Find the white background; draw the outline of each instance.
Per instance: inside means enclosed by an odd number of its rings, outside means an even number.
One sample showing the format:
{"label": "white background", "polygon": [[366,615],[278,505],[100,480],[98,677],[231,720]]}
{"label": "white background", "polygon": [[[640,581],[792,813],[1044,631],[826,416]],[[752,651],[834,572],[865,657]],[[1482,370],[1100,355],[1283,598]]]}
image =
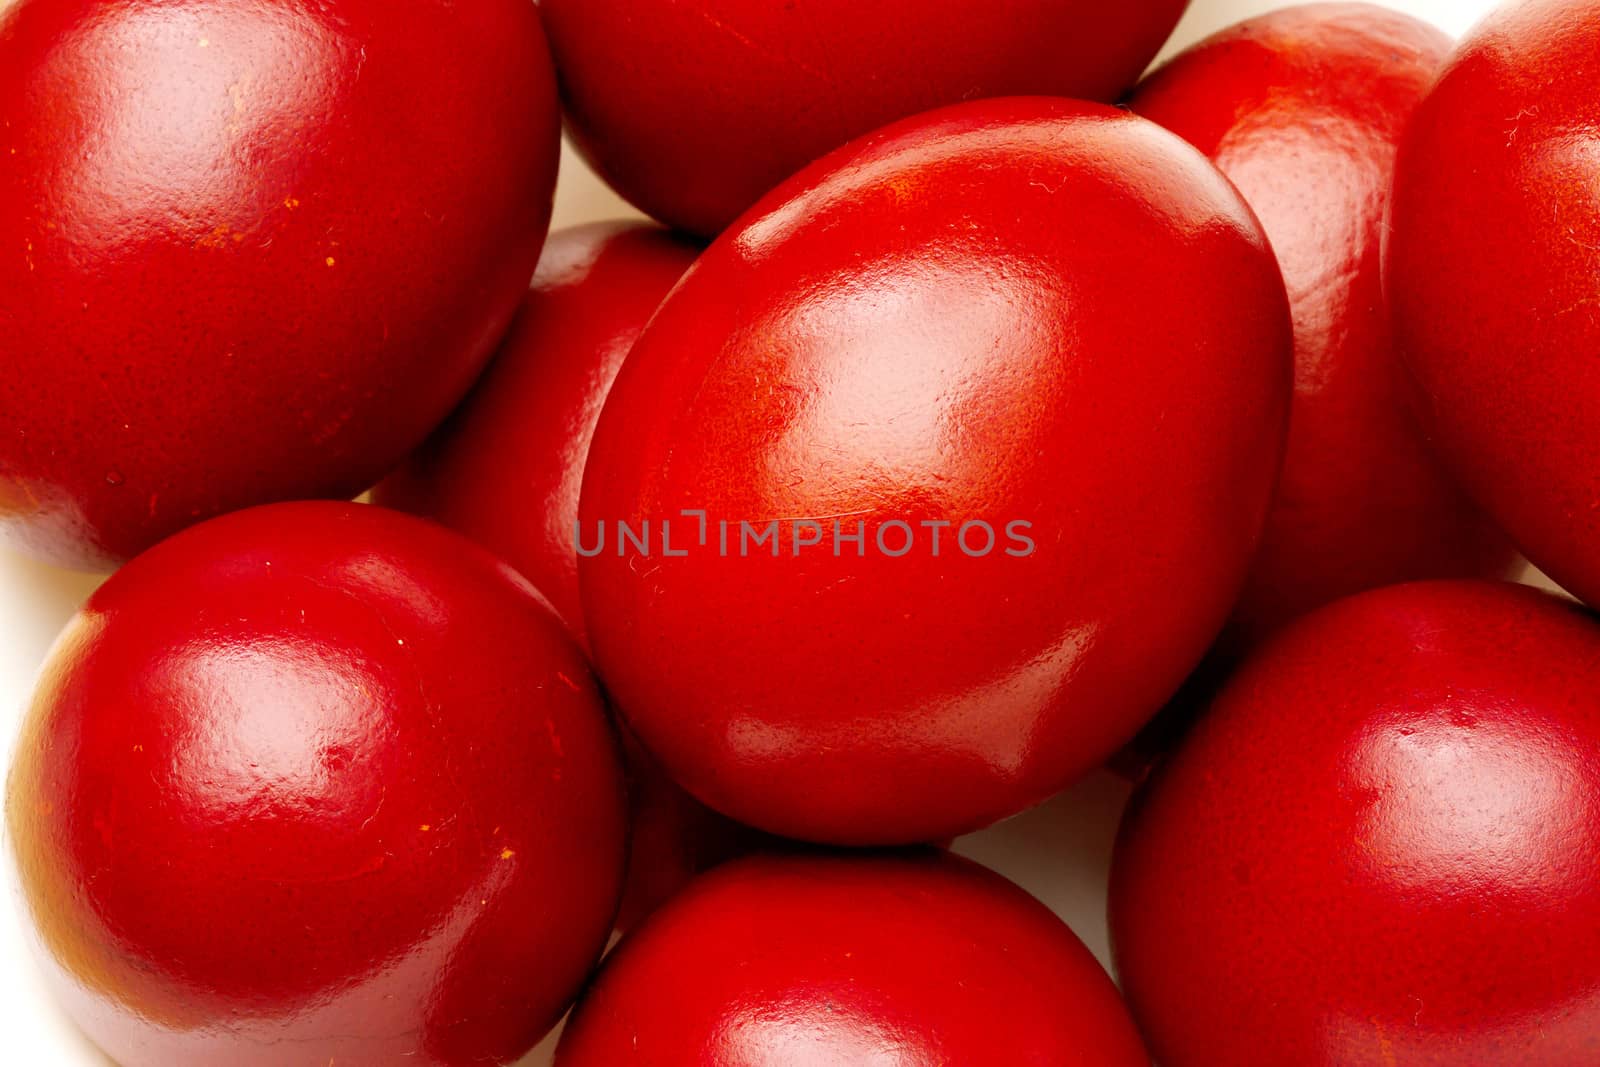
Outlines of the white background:
{"label": "white background", "polygon": [[[1104,879],[1115,823],[1127,791],[1120,782],[1103,772],[1042,809],[961,842],[958,849],[1014,878],[1055,908],[1104,961],[1109,961],[1104,924]],[[0,733],[8,752],[36,671],[54,636],[98,582],[28,562],[0,548]],[[93,1049],[47,997],[36,974],[19,915],[19,905],[7,875],[5,906],[0,906],[0,1032],[5,1034],[4,1062],[35,1067],[105,1067],[110,1061]],[[569,153],[564,158],[555,218],[556,227],[634,214]],[[1268,0],[1195,0],[1168,48],[1167,54],[1242,18],[1286,5]],[[1451,33],[1460,34],[1495,5],[1493,0],[1390,0],[1388,6],[1425,18]],[[519,1067],[541,1067],[548,1062],[548,1049],[542,1046]]]}

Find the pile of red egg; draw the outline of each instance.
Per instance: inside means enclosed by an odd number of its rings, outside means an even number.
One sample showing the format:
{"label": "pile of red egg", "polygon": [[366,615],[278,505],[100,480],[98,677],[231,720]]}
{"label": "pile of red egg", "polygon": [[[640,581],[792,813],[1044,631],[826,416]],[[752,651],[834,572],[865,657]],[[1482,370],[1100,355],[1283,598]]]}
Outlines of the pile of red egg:
{"label": "pile of red egg", "polygon": [[[1583,601],[1600,599],[1600,0],[1512,0],[1458,44],[1397,12],[1345,2],[1282,10],[1219,33],[1134,84],[1187,5],[1008,0],[14,0],[0,24],[0,533],[31,556],[114,574],[61,636],[38,684],[7,784],[8,839],[48,977],[78,1024],[123,1067],[387,1067],[513,1063],[573,1008],[554,1062],[573,1067],[1585,1067],[1600,1063],[1600,624],[1578,603],[1503,581],[1526,557]],[[1118,841],[1109,899],[1121,992],[1062,921],[1011,882],[936,845],[1034,807],[1113,757],[1144,778]],[[619,193],[661,221],[547,233],[563,118],[577,146]]]}

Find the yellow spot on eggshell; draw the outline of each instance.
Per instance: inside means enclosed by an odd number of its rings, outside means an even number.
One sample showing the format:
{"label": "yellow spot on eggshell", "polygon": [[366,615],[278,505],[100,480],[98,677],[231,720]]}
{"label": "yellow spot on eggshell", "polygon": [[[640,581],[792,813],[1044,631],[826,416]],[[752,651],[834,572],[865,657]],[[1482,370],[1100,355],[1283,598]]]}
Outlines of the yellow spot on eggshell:
{"label": "yellow spot on eggshell", "polygon": [[195,247],[212,249],[223,247],[232,235],[230,228],[227,224],[219,224],[208,233],[195,242]]}
{"label": "yellow spot on eggshell", "polygon": [[499,856],[503,860],[509,860],[515,856],[515,850],[508,848],[504,848]]}
{"label": "yellow spot on eggshell", "polygon": [[209,45],[209,39],[202,37],[198,43],[200,48],[207,48]]}
{"label": "yellow spot on eggshell", "polygon": [[290,210],[294,210],[300,206],[300,200],[293,196],[287,196],[283,202],[284,207]]}
{"label": "yellow spot on eggshell", "polygon": [[419,830],[425,833],[431,831],[431,824],[424,823],[419,826]]}
{"label": "yellow spot on eggshell", "polygon": [[336,261],[334,257],[328,256],[325,261],[327,267],[331,268],[336,265]]}

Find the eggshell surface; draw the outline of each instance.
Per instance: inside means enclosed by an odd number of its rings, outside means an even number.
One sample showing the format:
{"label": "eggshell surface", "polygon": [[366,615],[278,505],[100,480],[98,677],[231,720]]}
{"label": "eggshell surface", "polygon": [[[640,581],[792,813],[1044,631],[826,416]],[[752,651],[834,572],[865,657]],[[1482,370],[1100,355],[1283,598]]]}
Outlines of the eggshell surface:
{"label": "eggshell surface", "polygon": [[607,941],[622,884],[626,809],[616,743],[583,656],[545,603],[504,565],[450,532],[380,508],[317,502],[252,509],[195,527],[132,562],[92,597],[52,652],[26,723],[8,785],[7,831],[50,982],[72,1016],[122,1067],[297,1067],[309,1063],[378,1067],[512,1063],[558,1020]]}
{"label": "eggshell surface", "polygon": [[580,583],[592,649],[608,691],[646,745],[693,795],[739,820],[785,836],[843,844],[911,843],[955,837],[1037,804],[1114,751],[1168,698],[1214,636],[1236,595],[1256,539],[1281,455],[1291,339],[1281,276],[1253,217],[1232,188],[1197,152],[1150,122],[1101,105],[1023,98],[966,105],[910,120],[852,145],[783,186],[702,256],[636,343],[609,397],[590,453],[580,509]]}
{"label": "eggshell surface", "polygon": [[1344,1067],[1353,1063],[1422,1067],[1576,1067],[1593,1063],[1600,1027],[1600,628],[1579,606],[1527,587],[1469,582],[1400,585],[1342,601],[1292,626],[1244,665],[1191,734],[1132,804],[1118,843],[1111,884],[1110,924],[1121,982],[1156,1060],[1167,1067]]}
{"label": "eggshell surface", "polygon": [[536,8],[523,0],[472,0],[447,6],[430,0],[20,0],[0,14],[0,331],[6,353],[0,383],[0,536],[30,554],[77,569],[109,569],[182,527],[229,510],[285,499],[350,497],[368,488],[421,441],[470,386],[525,293],[549,220],[558,156],[559,117],[552,69]]}
{"label": "eggshell surface", "polygon": [[1600,602],[1600,373],[1590,356],[1600,344],[1600,100],[1592,90],[1600,70],[1600,4],[1567,0],[1531,0],[1499,9],[1464,38],[1415,116],[1398,154],[1385,272],[1397,335],[1415,382],[1424,422],[1444,460],[1529,559],[1563,587],[1592,604]]}

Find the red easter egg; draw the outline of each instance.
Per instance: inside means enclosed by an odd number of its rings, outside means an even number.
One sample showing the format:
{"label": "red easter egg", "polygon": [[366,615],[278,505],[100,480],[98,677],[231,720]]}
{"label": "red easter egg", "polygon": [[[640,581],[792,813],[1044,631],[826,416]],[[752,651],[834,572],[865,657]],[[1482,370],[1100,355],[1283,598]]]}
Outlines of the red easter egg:
{"label": "red easter egg", "polygon": [[30,710],[8,786],[7,827],[50,980],[73,1017],[122,1067],[296,1067],[333,1062],[351,1067],[508,1063],[524,1053],[557,1021],[607,941],[622,882],[626,810],[615,742],[581,652],[539,595],[505,566],[449,531],[392,512],[351,504],[309,503],[251,509],[198,526],[133,561],[92,597],[54,649]]}
{"label": "red easter egg", "polygon": [[312,496],[349,497],[367,488],[413,449],[466,391],[526,292],[550,216],[560,130],[554,79],[536,8],[525,0],[160,0],[19,0],[0,15],[0,330],[7,352],[0,378],[0,535],[31,554],[69,566],[106,569],[194,521],[252,504]]}
{"label": "red easter egg", "polygon": [[1113,4],[1089,0],[947,0],[935,5],[915,0],[810,0],[782,4],[768,0],[541,0],[561,76],[569,127],[582,154],[619,193],[646,213],[682,229],[712,236],[786,177],[855,137],[916,113],[982,97],[1037,94],[1113,101],[1134,83],[1172,31],[1189,0],[1150,0]]}
{"label": "red easter egg", "polygon": [[915,118],[864,139],[797,176],[713,245],[663,304],[626,361],[602,414],[584,479],[578,565],[591,645],[610,695],[674,778],[711,807],[776,834],[844,844],[910,843],[958,836],[1038,803],[1117,749],[1171,694],[1214,636],[1236,595],[1277,473],[1288,393],[1290,332],[1281,275],[1251,214],[1224,178],[1188,145],[1145,120],[1102,105],[1038,98],[978,102]]}
{"label": "red easter egg", "polygon": [[1109,978],[1073,933],[1041,903],[995,873],[953,856],[817,856],[745,858],[704,876],[621,943],[569,1020],[554,1062],[559,1067],[795,1067],[799,1065],[932,1064],[1073,1067],[1148,1067],[1148,1058]]}
{"label": "red easter egg", "polygon": [[374,490],[374,502],[436,520],[475,540],[514,566],[548,598],[580,641],[584,633],[574,540],[583,470],[601,408],[625,356],[655,309],[697,256],[698,247],[655,226],[639,223],[600,223],[552,233],[520,313],[490,366],[464,404],[405,464]]}
{"label": "red easter egg", "polygon": [[1244,665],[1188,739],[1135,800],[1118,843],[1111,888],[1111,923],[1122,986],[1162,1067],[1341,1067],[1388,1064],[1416,1067],[1592,1067],[1600,1032],[1600,627],[1580,607],[1529,588],[1483,582],[1402,585],[1338,602],[1285,631]]}
{"label": "red easter egg", "polygon": [[1362,3],[1326,3],[1287,8],[1241,23],[1200,43],[1146,79],[1128,103],[1133,110],[1177,133],[1211,157],[1255,209],[1283,267],[1295,320],[1295,384],[1285,465],[1258,553],[1232,621],[1233,640],[1248,644],[1299,615],[1346,595],[1415,578],[1505,577],[1515,557],[1503,536],[1469,501],[1432,457],[1411,409],[1407,379],[1393,340],[1380,282],[1380,245],[1395,151],[1400,133],[1448,51],[1449,39],[1435,28],[1398,12]]}
{"label": "red easter egg", "polygon": [[[699,252],[693,244],[646,224],[604,223],[556,232],[550,238],[521,313],[490,367],[464,405],[404,466],[374,490],[374,502],[432,518],[474,539],[513,565],[548,597],[581,642],[583,634],[574,534],[584,465],[600,410],[621,363],[652,313]],[[714,813],[683,792],[639,745],[626,737],[625,752],[631,786],[632,834],[627,888],[618,917],[619,928],[633,925],[700,872],[744,850],[758,836]]]}
{"label": "red easter egg", "polygon": [[1533,562],[1567,589],[1592,603],[1600,603],[1600,370],[1592,355],[1600,346],[1600,136],[1600,3],[1593,0],[1528,0],[1499,9],[1464,39],[1409,126],[1397,161],[1385,275],[1399,341],[1415,380],[1426,425],[1448,465]]}

